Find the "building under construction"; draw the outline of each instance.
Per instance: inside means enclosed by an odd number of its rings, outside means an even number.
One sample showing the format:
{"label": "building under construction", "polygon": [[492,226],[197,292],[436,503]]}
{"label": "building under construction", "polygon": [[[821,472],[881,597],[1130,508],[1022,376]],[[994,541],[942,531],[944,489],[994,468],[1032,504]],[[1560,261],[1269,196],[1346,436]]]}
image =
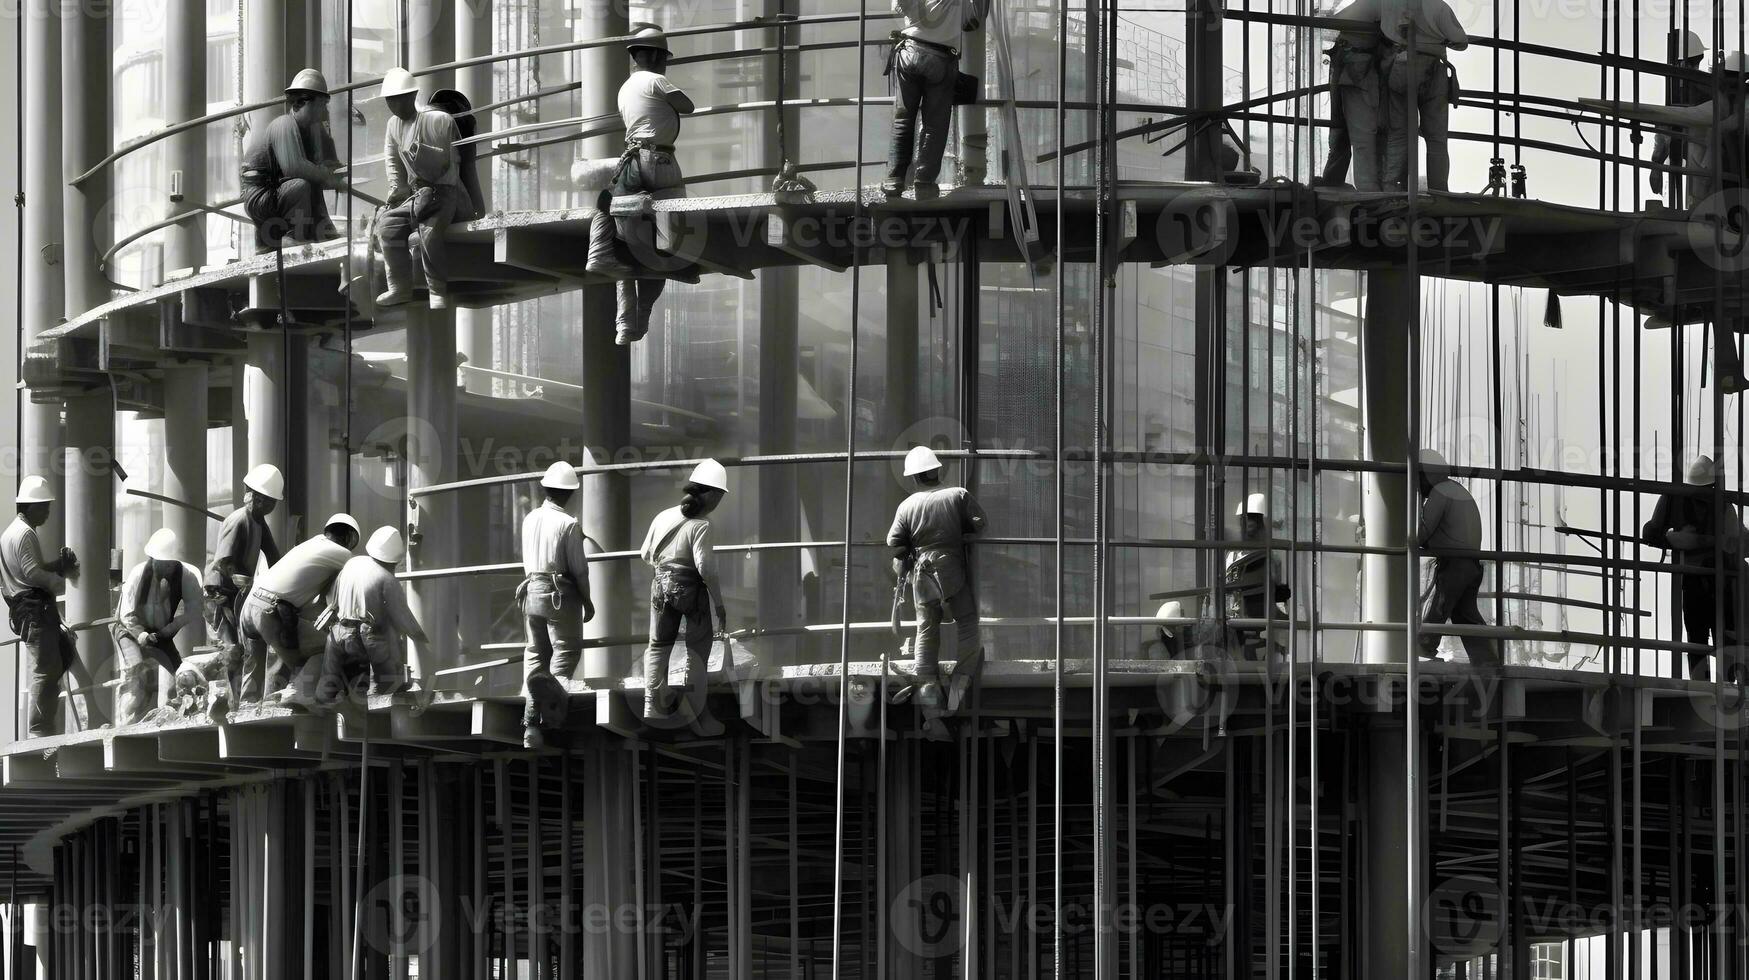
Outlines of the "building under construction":
{"label": "building under construction", "polygon": [[[1650,161],[1646,145],[1674,124],[1618,104],[1714,101],[1718,134],[1743,107],[1729,74],[1670,63],[1684,30],[1719,57],[1742,44],[1743,6],[1462,4],[1451,192],[1314,187],[1332,139],[1325,48],[1343,23],[1306,4],[995,3],[960,55],[982,97],[954,110],[944,193],[930,201],[881,194],[890,116],[888,4],[455,0],[25,0],[15,12],[17,146],[17,422],[10,477],[48,474],[60,501],[41,538],[84,559],[63,605],[98,704],[118,686],[109,616],[149,534],[170,526],[203,562],[252,465],[278,465],[288,490],[269,523],[288,546],[338,510],[407,532],[402,579],[432,643],[407,650],[407,689],[324,713],[216,703],[199,669],[165,680],[148,721],[110,728],[66,704],[56,735],[29,739],[14,695],[0,806],[5,980],[1068,978],[1722,979],[1749,975],[1749,814],[1737,648],[1688,642],[1675,557],[1641,538],[1661,495],[1699,496],[1735,515],[1745,466],[1737,329],[1745,314],[1737,152]],[[678,141],[688,196],[653,205],[664,242],[702,277],[669,285],[644,340],[614,344],[615,284],[585,267],[596,196],[571,182],[573,162],[619,157],[623,44],[637,21],[663,24],[676,52],[669,74],[697,103]],[[395,65],[472,99],[485,215],[449,231],[452,310],[368,302],[369,227],[386,188],[380,79]],[[912,681],[886,545],[908,448],[931,444],[990,516],[971,551],[987,666],[943,734],[886,694]],[[644,529],[704,457],[725,462],[732,486],[713,535],[732,637],[716,642],[707,684],[722,736],[643,720]],[[538,751],[524,748],[519,526],[551,461],[577,463],[594,604],[565,728]],[[283,109],[282,88],[305,65],[334,79],[330,127],[349,185],[328,200],[343,238],[256,255],[238,184],[239,146]],[[1481,509],[1484,627],[1420,622],[1425,553],[1415,535],[1421,450],[1438,450]],[[1264,552],[1281,605],[1258,617],[1233,600],[1230,561]],[[1721,533],[1705,576],[1731,595],[1745,556]],[[1261,494],[1266,533],[1244,537],[1238,517]],[[1471,665],[1463,641],[1493,643],[1505,666]],[[1722,475],[1708,488],[1683,483],[1701,453]],[[185,665],[216,656],[198,631],[184,632]],[[814,187],[772,189],[786,162]]]}

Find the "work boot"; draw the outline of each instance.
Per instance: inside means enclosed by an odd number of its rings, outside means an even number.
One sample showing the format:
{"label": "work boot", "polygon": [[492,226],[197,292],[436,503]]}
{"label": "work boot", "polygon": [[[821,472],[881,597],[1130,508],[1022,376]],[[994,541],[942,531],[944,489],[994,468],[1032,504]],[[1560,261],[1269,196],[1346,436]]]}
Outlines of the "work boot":
{"label": "work boot", "polygon": [[590,245],[585,268],[590,273],[617,279],[628,279],[634,277],[634,270],[618,256],[616,245],[617,237],[614,221],[604,209],[592,216],[590,230]]}
{"label": "work boot", "polygon": [[377,296],[375,301],[378,306],[390,306],[405,303],[411,298],[412,292],[411,280],[412,276],[411,257],[410,249],[404,247],[387,247],[383,251],[386,290]]}
{"label": "work boot", "polygon": [[568,715],[568,692],[561,682],[549,672],[537,670],[529,675],[526,683],[529,697],[533,703],[541,728],[564,728]]}
{"label": "work boot", "polygon": [[915,200],[920,201],[934,200],[940,196],[940,188],[938,183],[932,182],[918,182],[913,185],[913,196]]}
{"label": "work boot", "polygon": [[659,692],[647,689],[645,693],[643,717],[647,721],[664,721],[673,717],[674,708],[671,696],[666,698]]}
{"label": "work boot", "polygon": [[982,646],[968,658],[962,658],[956,665],[949,683],[947,710],[954,712],[959,711],[966,701],[969,692],[979,679],[985,660],[984,651]]}
{"label": "work boot", "polygon": [[903,185],[901,180],[896,178],[889,178],[881,182],[880,188],[884,195],[889,198],[896,198],[903,196]]}
{"label": "work boot", "polygon": [[411,289],[404,284],[391,284],[388,289],[378,295],[375,299],[376,306],[383,307],[402,305],[409,301],[411,297]]}

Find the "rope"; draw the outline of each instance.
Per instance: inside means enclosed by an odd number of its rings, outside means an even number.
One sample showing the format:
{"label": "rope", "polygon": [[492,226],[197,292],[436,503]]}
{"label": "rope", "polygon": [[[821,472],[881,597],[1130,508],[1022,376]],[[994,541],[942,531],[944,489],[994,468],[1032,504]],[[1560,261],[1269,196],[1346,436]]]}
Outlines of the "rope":
{"label": "rope", "polygon": [[[1057,157],[1055,170],[1058,216],[1054,223],[1054,303],[1055,339],[1053,371],[1054,393],[1055,560],[1054,593],[1052,741],[1054,771],[1052,813],[1052,908],[1052,962],[1053,980],[1063,980],[1064,928],[1061,914],[1064,849],[1063,831],[1065,762],[1064,741],[1064,639],[1065,515],[1066,510],[1064,382],[1066,369],[1065,236],[1061,204],[1065,197],[1067,158]],[[1056,92],[1056,146],[1063,147],[1067,141],[1066,109],[1068,12],[1066,2],[1059,5]]]}

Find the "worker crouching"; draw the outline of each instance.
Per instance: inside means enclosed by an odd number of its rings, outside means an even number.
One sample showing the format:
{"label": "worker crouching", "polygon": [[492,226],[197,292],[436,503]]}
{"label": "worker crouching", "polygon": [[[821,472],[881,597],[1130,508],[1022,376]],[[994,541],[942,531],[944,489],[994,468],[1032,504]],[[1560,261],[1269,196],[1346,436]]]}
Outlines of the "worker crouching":
{"label": "worker crouching", "polygon": [[[0,535],[0,584],[8,609],[10,626],[29,657],[27,722],[29,736],[35,738],[58,734],[57,711],[61,679],[69,673],[84,674],[73,637],[61,620],[56,598],[68,578],[77,576],[80,567],[76,555],[64,546],[54,560],[44,560],[36,531],[48,520],[55,497],[45,479],[33,475],[21,481],[15,499],[19,513]],[[103,725],[103,714],[91,694],[89,678],[82,678],[87,720],[92,728]]]}
{"label": "worker crouching", "polygon": [[649,528],[639,553],[655,570],[651,585],[649,642],[645,657],[645,719],[657,722],[672,717],[679,707],[669,685],[669,658],[684,621],[686,638],[689,720],[698,734],[720,735],[723,729],[708,711],[708,659],[714,633],[711,612],[713,607],[718,625],[726,625],[726,612],[713,561],[707,518],[727,494],[726,469],[713,459],[698,463],[684,487],[681,504],[658,513]]}
{"label": "worker crouching", "polygon": [[384,256],[387,289],[376,298],[377,305],[390,306],[407,302],[412,297],[415,255],[429,295],[430,309],[450,308],[446,240],[449,225],[476,217],[476,203],[463,185],[460,154],[454,142],[461,136],[455,117],[438,107],[417,105],[418,87],[410,71],[394,67],[384,78],[382,92],[391,114],[387,124],[384,149],[389,181],[387,205],[377,220],[376,234]]}
{"label": "worker crouching", "polygon": [[590,592],[586,551],[579,521],[566,510],[581,484],[573,465],[557,461],[545,472],[540,483],[545,501],[525,516],[520,533],[525,576],[516,593],[524,619],[527,640],[524,659],[525,690],[524,743],[529,748],[545,747],[548,731],[564,727],[568,693],[562,682],[575,671],[581,652],[583,624],[596,615]]}
{"label": "worker crouching", "polygon": [[257,564],[264,555],[270,566],[280,560],[280,551],[265,520],[284,496],[284,478],[278,469],[268,463],[253,467],[244,478],[244,503],[222,522],[214,555],[206,570],[204,589],[209,638],[225,655],[229,705],[258,701],[263,694],[265,659],[249,656],[243,642],[240,621],[242,599],[252,587]]}
{"label": "worker crouching", "polygon": [[321,678],[316,697],[320,706],[331,706],[345,691],[358,690],[365,697],[393,693],[404,686],[404,648],[408,639],[422,648],[430,641],[407,603],[405,593],[393,571],[405,555],[405,543],[399,529],[381,526],[369,537],[365,555],[349,559],[336,578],[332,588],[332,621],[328,626]]}
{"label": "worker crouching", "polygon": [[266,660],[264,697],[276,696],[288,703],[307,705],[311,698],[310,683],[292,688],[306,664],[324,652],[323,633],[314,626],[318,598],[327,594],[340,571],[352,557],[361,535],[359,525],[349,514],[335,514],[325,522],[323,534],[296,545],[255,581],[242,606],[239,625],[250,663]]}
{"label": "worker crouching", "polygon": [[[942,486],[941,460],[926,446],[916,446],[905,457],[904,475],[914,479],[916,488],[899,506],[887,538],[896,575],[910,586],[918,620],[914,653],[918,704],[930,715],[944,708],[956,711],[982,664],[982,650],[979,644],[979,608],[971,577],[967,538],[983,531],[988,518],[975,497],[964,488]],[[944,702],[939,664],[940,625],[946,618],[956,623],[958,665],[954,673],[953,687]]]}
{"label": "worker crouching", "polygon": [[324,76],[317,69],[305,68],[285,90],[286,113],[247,134],[241,156],[240,181],[245,212],[255,227],[257,252],[267,252],[286,243],[306,243],[334,239],[339,234],[330,217],[323,191],[344,188],[345,180],[337,171],[338,159],[328,125],[329,88]]}
{"label": "worker crouching", "polygon": [[162,527],[153,533],[144,546],[145,559],[129,570],[122,583],[112,633],[119,661],[116,723],[123,726],[137,722],[156,706],[160,668],[174,678],[182,660],[173,640],[182,629],[202,619],[203,597],[199,569],[181,560],[180,544],[174,531]]}

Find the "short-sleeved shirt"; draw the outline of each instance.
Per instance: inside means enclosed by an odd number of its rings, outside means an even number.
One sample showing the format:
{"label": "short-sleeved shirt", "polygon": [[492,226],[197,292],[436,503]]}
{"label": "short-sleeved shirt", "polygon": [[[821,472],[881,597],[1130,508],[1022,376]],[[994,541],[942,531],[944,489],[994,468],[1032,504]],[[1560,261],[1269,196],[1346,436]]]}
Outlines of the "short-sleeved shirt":
{"label": "short-sleeved shirt", "polygon": [[522,555],[524,569],[527,574],[558,574],[570,577],[584,596],[588,596],[589,584],[586,551],[579,523],[576,518],[550,500],[526,514],[521,527]]}
{"label": "short-sleeved shirt", "polygon": [[404,189],[429,185],[461,186],[459,153],[453,142],[460,138],[459,128],[450,113],[422,105],[411,122],[391,114],[386,125],[384,149],[390,183],[390,197],[395,197]]}
{"label": "short-sleeved shirt", "polygon": [[332,152],[323,134],[313,134],[299,125],[289,113],[274,118],[265,126],[252,129],[245,140],[240,163],[245,182],[263,183],[295,178],[321,183],[331,179],[331,173],[318,163]]}
{"label": "short-sleeved shirt", "polygon": [[342,620],[366,620],[384,629],[391,628],[402,637],[415,634],[422,635],[422,631],[407,602],[403,588],[392,572],[368,555],[351,558],[340,571],[333,588],[335,614]]}
{"label": "short-sleeved shirt", "polygon": [[920,552],[937,549],[955,552],[962,548],[964,535],[982,530],[986,518],[985,513],[974,497],[962,487],[941,487],[912,493],[899,507],[887,538],[887,544],[892,547],[903,547]]}
{"label": "short-sleeved shirt", "polygon": [[250,513],[246,505],[235,510],[222,522],[213,558],[207,569],[205,583],[208,588],[230,589],[230,582],[220,568],[220,560],[229,557],[232,561],[232,574],[254,576],[260,556],[265,554],[270,564],[280,561],[280,553],[271,531],[264,521]]}
{"label": "short-sleeved shirt", "polygon": [[0,534],[0,585],[6,596],[13,596],[34,588],[54,593],[59,591],[64,581],[63,577],[45,569],[37,532],[20,514]]}
{"label": "short-sleeved shirt", "polygon": [[936,44],[959,49],[963,42],[963,28],[968,0],[893,0],[893,12],[905,18],[905,26],[900,30],[903,35]]}
{"label": "short-sleeved shirt", "polygon": [[324,536],[317,536],[295,546],[252,584],[255,590],[273,593],[293,607],[301,608],[307,605],[325,590],[342,568],[353,556],[351,551]]}
{"label": "short-sleeved shirt", "polygon": [[688,518],[677,505],[660,512],[651,523],[640,550],[641,558],[654,567],[667,563],[677,563],[694,567],[707,582],[714,582],[713,549],[708,540],[710,522],[701,518]]}
{"label": "short-sleeved shirt", "polygon": [[674,145],[680,130],[680,115],[668,101],[667,96],[682,91],[663,74],[643,69],[633,71],[619,89],[617,102],[624,126],[627,140],[648,140],[660,145]]}
{"label": "short-sleeved shirt", "polygon": [[[170,627],[175,626],[177,630],[201,618],[203,607],[199,570],[186,563],[175,563],[181,574],[177,589],[177,608],[171,605],[172,592],[166,578],[160,575],[164,564],[148,559],[137,564],[125,578],[119,594],[116,620],[129,635],[144,632],[173,632]],[[142,583],[147,587],[143,603],[140,593]]]}

